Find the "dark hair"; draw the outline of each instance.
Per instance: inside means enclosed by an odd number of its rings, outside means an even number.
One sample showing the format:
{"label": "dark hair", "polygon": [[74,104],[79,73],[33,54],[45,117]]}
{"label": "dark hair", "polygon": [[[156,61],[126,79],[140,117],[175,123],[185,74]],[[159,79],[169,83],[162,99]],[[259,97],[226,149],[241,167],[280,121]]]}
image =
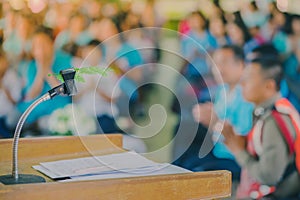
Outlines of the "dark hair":
{"label": "dark hair", "polygon": [[122,31],[121,25],[125,19],[126,15],[127,15],[126,12],[120,12],[119,14],[110,18],[113,23],[116,27],[119,33],[123,32]]}
{"label": "dark hair", "polygon": [[252,53],[257,53],[261,55],[272,55],[279,56],[279,54],[277,50],[273,44],[271,43],[266,43],[261,45],[260,45],[256,47],[252,50]]}
{"label": "dark hair", "polygon": [[201,11],[194,11],[190,13],[190,16],[196,15],[200,17],[201,17],[204,22],[204,29],[207,29],[208,27],[208,20],[207,19]]}
{"label": "dark hair", "polygon": [[96,39],[91,40],[87,45],[84,46],[91,46],[96,48],[102,52],[103,53],[104,52],[104,48],[100,41]]}
{"label": "dark hair", "polygon": [[291,23],[290,21],[291,29],[291,34],[294,34],[294,30],[292,28],[292,22],[295,21],[300,21],[300,15],[293,15],[291,18]]}
{"label": "dark hair", "polygon": [[256,11],[260,9],[258,7],[256,1],[255,2],[254,0],[250,2],[251,7]]}
{"label": "dark hair", "polygon": [[250,35],[249,31],[242,18],[241,15],[240,11],[233,13],[234,17],[234,19],[231,23],[235,24],[239,29],[243,32],[244,38],[245,43],[252,39],[251,34]]}
{"label": "dark hair", "polygon": [[64,45],[63,45],[62,49],[66,52],[73,56],[77,56],[79,47],[76,43],[72,42],[68,43]]}
{"label": "dark hair", "polygon": [[295,15],[292,16],[292,20],[300,20],[300,15],[295,14]]}
{"label": "dark hair", "polygon": [[276,7],[274,11],[269,15],[269,21],[273,21],[274,19],[276,14],[282,14],[284,17],[285,21],[284,25],[281,25],[283,26],[278,28],[283,32],[287,34],[292,34],[292,29],[291,24],[293,16],[287,13],[283,12],[282,12]]}
{"label": "dark hair", "polygon": [[53,29],[43,26],[39,26],[35,31],[34,35],[42,33],[46,35],[53,41],[54,41],[54,36]]}
{"label": "dark hair", "polygon": [[0,45],[2,48],[4,40],[4,35],[3,30],[0,30]]}
{"label": "dark hair", "polygon": [[212,2],[216,7],[221,8],[220,4],[220,0],[213,0]]}
{"label": "dark hair", "polygon": [[276,90],[279,91],[280,89],[280,84],[283,77],[283,70],[280,59],[278,57],[272,56],[258,56],[251,61],[251,63],[254,63],[259,64],[263,75],[265,79],[271,79],[275,81],[276,85]]}
{"label": "dark hair", "polygon": [[245,57],[244,52],[242,48],[236,45],[225,45],[220,48],[221,49],[227,49],[232,51],[236,60],[243,61],[244,61]]}
{"label": "dark hair", "polygon": [[254,48],[250,53],[246,55],[246,60],[250,62],[254,59],[258,57],[270,58],[274,57],[278,59],[279,59],[279,55],[280,56],[278,51],[272,43],[266,43],[261,45],[260,45]]}
{"label": "dark hair", "polygon": [[101,42],[99,40],[95,39],[91,40],[87,45],[88,46],[97,46],[101,44]]}

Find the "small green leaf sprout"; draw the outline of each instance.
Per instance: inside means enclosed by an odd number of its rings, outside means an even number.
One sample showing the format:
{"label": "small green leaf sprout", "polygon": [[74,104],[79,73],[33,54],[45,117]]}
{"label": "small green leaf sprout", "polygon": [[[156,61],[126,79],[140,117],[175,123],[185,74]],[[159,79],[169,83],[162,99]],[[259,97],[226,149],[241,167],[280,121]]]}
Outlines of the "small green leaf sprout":
{"label": "small green leaf sprout", "polygon": [[[75,68],[74,68],[76,72],[74,80],[78,82],[84,83],[85,81],[83,75],[87,74],[88,75],[92,75],[97,74],[103,76],[107,76],[107,72],[111,71],[112,70],[108,68],[106,69],[102,69],[98,67],[94,66],[89,67]],[[54,76],[57,79],[62,82],[64,82],[62,75],[60,74],[52,73],[54,74],[48,74],[49,78],[50,76]]]}

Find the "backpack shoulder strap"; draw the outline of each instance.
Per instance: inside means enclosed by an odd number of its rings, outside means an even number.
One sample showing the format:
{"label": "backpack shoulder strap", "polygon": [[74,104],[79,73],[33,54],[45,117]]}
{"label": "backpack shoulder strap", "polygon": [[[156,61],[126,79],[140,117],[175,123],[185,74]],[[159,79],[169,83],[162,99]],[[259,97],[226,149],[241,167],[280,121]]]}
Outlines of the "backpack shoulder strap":
{"label": "backpack shoulder strap", "polygon": [[277,124],[279,129],[287,143],[289,149],[289,153],[290,155],[294,154],[295,150],[294,144],[294,140],[282,116],[278,111],[274,110],[272,111],[272,115]]}
{"label": "backpack shoulder strap", "polygon": [[[289,150],[289,154],[290,156],[294,154],[295,152],[294,140],[282,116],[278,111],[274,110],[272,111],[272,115],[277,124],[277,125],[281,132],[288,146]],[[279,185],[288,177],[293,173],[296,171],[297,171],[296,162],[293,162],[289,164],[285,170],[285,171],[281,179],[278,184]]]}

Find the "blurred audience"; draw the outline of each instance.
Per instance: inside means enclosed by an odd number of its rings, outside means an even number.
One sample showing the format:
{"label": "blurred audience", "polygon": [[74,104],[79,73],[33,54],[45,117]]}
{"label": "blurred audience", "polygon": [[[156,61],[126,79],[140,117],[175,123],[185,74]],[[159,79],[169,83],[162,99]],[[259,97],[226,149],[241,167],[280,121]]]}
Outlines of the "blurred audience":
{"label": "blurred audience", "polygon": [[31,16],[23,14],[17,14],[16,21],[16,27],[14,31],[7,37],[6,38],[3,44],[3,48],[5,51],[8,57],[10,62],[13,66],[17,66],[21,60],[26,59],[30,59],[30,55],[32,43],[32,37],[35,27],[35,22],[33,18]]}
{"label": "blurred audience", "polygon": [[189,80],[199,79],[199,77],[208,74],[210,70],[208,65],[206,61],[207,51],[210,52],[213,50],[212,40],[213,40],[207,29],[207,20],[202,13],[197,11],[198,12],[193,12],[189,15],[188,19],[188,25],[190,29],[186,36],[183,37],[181,43],[181,50],[183,57],[187,58],[188,62],[183,70],[185,74]]}
{"label": "blurred audience", "polygon": [[97,67],[102,70],[107,72],[101,78],[98,74],[94,75],[88,75],[84,76],[85,82],[77,84],[78,89],[79,93],[75,96],[73,102],[77,104],[87,112],[91,117],[96,115],[101,129],[97,133],[117,133],[122,132],[118,127],[115,120],[118,116],[118,109],[116,103],[115,105],[116,100],[120,94],[120,90],[117,84],[118,78],[114,70],[109,70],[108,66],[105,62],[105,59],[103,53],[103,46],[99,45],[102,44],[97,40],[93,40],[86,45],[82,47],[82,58],[84,58],[82,65],[86,66],[90,66]]}
{"label": "blurred audience", "polygon": [[[26,78],[24,87],[22,92],[23,94],[23,101],[18,104],[18,108],[21,113],[25,111],[29,105],[33,103],[33,101],[40,97],[47,92],[52,88],[60,84],[60,83],[53,75],[54,73],[58,74],[60,70],[68,68],[71,64],[71,56],[61,51],[55,51],[53,34],[51,30],[47,28],[41,27],[34,34],[32,40],[32,53],[33,59],[28,65],[26,72],[24,76]],[[57,108],[61,108],[65,106],[72,99],[65,97],[58,97],[52,101],[45,102],[43,106],[39,106],[32,112],[28,118],[28,123],[34,123],[42,117],[48,115],[52,112]]]}
{"label": "blurred audience", "polygon": [[247,137],[237,135],[238,131],[234,129],[230,122],[226,122],[223,128],[222,133],[225,138],[224,142],[231,151],[242,169],[241,178],[236,197],[238,199],[261,199],[265,197],[268,199],[299,199],[300,180],[298,172],[295,166],[295,151],[293,150],[295,143],[299,138],[299,114],[288,100],[282,97],[280,93],[280,84],[283,73],[281,62],[276,56],[264,53],[257,56],[249,62],[242,83],[243,95],[246,100],[255,104],[255,108],[253,114],[253,126]]}
{"label": "blurred audience", "polygon": [[[129,99],[131,107],[135,107],[130,114],[136,114],[143,113],[144,94],[150,91],[141,89],[137,86],[153,74],[150,67],[146,69],[139,67],[143,64],[161,62],[161,53],[159,46],[162,37],[170,37],[162,34],[161,29],[167,20],[158,6],[158,1],[150,0],[144,1],[144,7],[135,6],[133,1],[115,1],[82,0],[78,1],[52,1],[39,13],[32,12],[29,7],[15,11],[8,0],[0,4],[0,39],[2,50],[0,56],[0,137],[11,137],[10,126],[14,128],[16,121],[10,115],[16,116],[22,112],[36,99],[53,87],[59,84],[55,77],[47,75],[56,73],[65,68],[92,65],[102,67],[107,65],[110,69],[107,77],[103,77],[102,84],[93,78],[89,79],[79,95],[76,103],[80,104],[96,90],[95,105],[100,123],[105,121],[105,132],[118,131],[111,113],[108,109],[109,105],[118,113],[123,108],[122,103]],[[224,45],[235,45],[242,49],[247,57],[254,57],[267,52],[281,59],[284,77],[281,82],[280,93],[285,97],[300,111],[300,96],[298,86],[300,82],[300,16],[281,12],[277,7],[275,2],[265,2],[266,7],[262,8],[262,1],[251,1],[242,5],[237,12],[226,11],[218,0],[211,2],[211,11],[199,10],[195,7],[195,11],[186,14],[184,19],[179,20],[179,27],[180,37],[174,39],[180,44],[181,54],[186,60],[180,71],[191,87],[183,86],[182,82],[178,81],[176,87],[178,94],[184,97],[186,101],[180,106],[175,98],[172,109],[185,124],[185,129],[200,122],[196,136],[188,152],[176,163],[185,162],[190,164],[186,168],[202,170],[215,169],[213,166],[220,160],[226,160],[225,168],[236,167],[232,170],[235,178],[239,168],[228,150],[220,150],[225,148],[221,140],[216,142],[216,146],[210,156],[213,165],[205,166],[199,163],[198,153],[208,127],[210,115],[199,116],[199,112],[213,111],[215,118],[228,120],[239,134],[245,135],[251,121],[251,108],[241,97],[240,79],[243,68],[241,59],[232,48]],[[59,97],[50,102],[46,102],[39,106],[28,118],[29,129],[33,129],[41,118],[47,117],[54,109],[62,107],[70,102],[69,98]],[[228,100],[225,104],[222,100],[222,95],[212,74],[215,69],[209,61],[212,54],[223,79]],[[228,111],[226,116],[222,116],[217,109],[225,105]],[[118,81],[116,92],[112,97],[111,92]],[[194,108],[195,122],[192,115],[192,106],[201,103]],[[49,28],[40,29],[41,24]],[[178,122],[175,128],[176,133],[179,126]],[[190,100],[196,95],[196,101]]]}
{"label": "blurred audience", "polygon": [[4,52],[1,49],[0,54],[0,100],[1,104],[0,109],[0,138],[8,138],[13,136],[12,129],[8,126],[12,123],[13,127],[14,126],[16,122],[15,121],[9,122],[15,117],[13,116],[17,114],[16,105],[21,99],[21,90],[22,86],[20,81],[18,79],[16,71],[10,67],[9,63]]}
{"label": "blurred audience", "polygon": [[226,23],[224,18],[220,17],[214,17],[209,20],[209,32],[211,33],[212,37],[212,45],[214,49],[217,49],[223,46],[231,43],[230,39],[226,33],[225,24]]}
{"label": "blurred audience", "polygon": [[[240,67],[233,69],[238,62],[229,63],[232,57],[224,53],[223,57],[219,56],[223,50],[221,46],[228,44],[232,44],[238,46],[243,49],[248,61],[258,56],[275,58],[280,57],[282,64],[281,69],[284,73],[284,77],[280,83],[280,92],[282,96],[287,98],[299,112],[300,101],[298,89],[300,73],[299,62],[299,43],[298,30],[300,26],[299,16],[283,13],[277,8],[275,3],[269,3],[268,9],[263,10],[256,4],[257,2],[252,1],[238,12],[234,13],[219,12],[214,15],[210,14],[207,19],[204,15],[197,18],[199,22],[192,24],[197,20],[191,22],[191,17],[194,13],[194,11],[179,23],[180,41],[183,41],[189,37],[193,39],[194,46],[202,46],[209,53],[213,55],[213,59],[221,75],[225,85],[227,101],[226,106],[221,91],[212,92],[211,100],[215,103],[198,104],[194,107],[193,112],[195,120],[200,123],[196,136],[185,153],[173,163],[195,171],[202,170],[206,170],[227,169],[232,171],[234,180],[239,180],[240,167],[241,163],[236,163],[232,149],[228,150],[223,143],[224,138],[219,136],[220,131],[207,130],[215,133],[211,136],[215,143],[213,150],[206,158],[199,158],[200,149],[203,144],[203,139],[206,135],[206,130],[201,127],[205,126],[208,127],[213,125],[219,119],[227,120],[233,128],[234,132],[245,136],[249,132],[252,125],[252,112],[253,106],[245,101],[242,96],[242,90],[240,84],[243,72]],[[195,49],[190,45],[183,54],[192,66],[193,70],[204,66],[203,63],[207,64],[207,71],[211,71],[213,67],[207,63],[208,56],[204,57],[200,54],[195,54]],[[204,43],[198,38],[193,38],[192,34],[197,26],[202,28],[198,29],[198,33],[203,36],[207,31],[208,35]],[[180,112],[175,108],[181,120],[184,125],[185,109],[191,109],[181,104]],[[229,89],[227,82],[234,80],[235,89]],[[223,107],[227,111],[226,116],[222,116],[219,110]],[[205,82],[210,91],[214,91],[214,85],[207,85],[208,81]],[[207,72],[203,71],[200,73],[202,78],[207,77]],[[184,65],[182,72],[183,75],[187,75],[187,69]],[[196,92],[199,101],[203,95]],[[204,23],[208,19],[208,31]],[[193,79],[189,79],[189,83],[193,85]],[[175,132],[179,132],[178,125],[175,128]],[[194,58],[203,61],[196,63]],[[175,142],[175,148],[180,147]],[[234,102],[239,99],[240,103]],[[199,81],[196,85],[200,86]],[[244,105],[245,109],[240,107]],[[207,44],[211,44],[210,48]]]}
{"label": "blurred audience", "polygon": [[87,30],[87,20],[85,16],[80,13],[76,13],[71,16],[68,25],[68,29],[64,30],[58,34],[55,40],[55,48],[58,49],[64,49],[68,44],[85,45],[91,40],[91,36]]}
{"label": "blurred audience", "polygon": [[240,175],[240,168],[235,161],[233,156],[223,143],[219,132],[216,132],[212,129],[218,122],[221,123],[226,121],[231,123],[238,134],[246,135],[250,129],[252,124],[251,115],[253,108],[252,103],[246,102],[242,96],[242,90],[239,82],[241,80],[244,70],[244,55],[243,51],[240,47],[226,45],[215,51],[213,55],[213,61],[215,62],[217,70],[219,71],[223,81],[218,89],[213,103],[205,103],[194,106],[193,111],[194,119],[198,122],[207,127],[212,131],[212,138],[215,144],[211,155],[208,156],[192,169],[197,171],[210,170],[219,170],[224,169],[229,170],[232,172],[234,180],[238,180]]}

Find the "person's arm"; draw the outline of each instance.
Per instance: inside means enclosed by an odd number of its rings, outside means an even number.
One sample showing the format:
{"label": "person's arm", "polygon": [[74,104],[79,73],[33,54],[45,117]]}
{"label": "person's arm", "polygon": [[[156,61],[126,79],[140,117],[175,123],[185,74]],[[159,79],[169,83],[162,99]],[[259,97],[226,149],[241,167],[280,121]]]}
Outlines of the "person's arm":
{"label": "person's arm", "polygon": [[3,90],[6,96],[11,103],[15,105],[20,99],[21,97],[21,90],[22,86],[14,70],[9,70],[11,69],[7,70],[5,74],[0,81],[0,89],[4,89]]}
{"label": "person's arm", "polygon": [[281,178],[283,174],[285,169],[289,162],[289,156],[287,146],[273,118],[269,117],[265,122],[263,128],[262,145],[263,149],[262,151],[262,155],[257,159],[252,156],[245,150],[235,153],[236,160],[242,168],[246,168],[249,172],[251,176],[263,184],[272,185],[276,185]]}
{"label": "person's arm", "polygon": [[45,81],[49,84],[51,88],[53,88],[61,84],[54,76],[49,76],[49,74],[53,74],[52,70],[50,69],[48,70],[44,73],[44,77]]}
{"label": "person's arm", "polygon": [[119,66],[116,62],[114,62],[109,66],[110,68],[111,69],[117,74],[120,76],[122,76],[127,72],[125,70],[120,67]]}
{"label": "person's arm", "polygon": [[8,99],[12,104],[16,104],[16,102],[13,98],[10,92],[5,86],[2,82],[2,77],[0,77],[0,90],[3,90],[5,94]]}
{"label": "person's arm", "polygon": [[191,52],[191,48],[189,48],[190,46],[187,38],[185,37],[187,36],[183,36],[182,41],[181,39],[180,50],[181,54],[185,59],[183,61],[181,69],[180,67],[180,72],[181,74],[185,74],[188,66],[191,62],[192,61],[191,58],[192,57]]}
{"label": "person's arm", "polygon": [[192,111],[193,115],[195,121],[198,122],[207,127],[213,128],[214,126],[218,121],[219,120],[215,112],[213,107],[213,103],[209,102],[208,103],[198,104],[197,104],[194,106]]}
{"label": "person's arm", "polygon": [[41,92],[44,84],[44,77],[43,72],[42,70],[38,70],[38,71],[36,75],[32,85],[25,97],[25,101],[26,100],[28,101],[33,99],[35,98],[39,95],[40,95]]}
{"label": "person's arm", "polygon": [[10,92],[7,88],[4,87],[3,89],[9,101],[14,105],[17,103],[16,101],[12,96]]}
{"label": "person's arm", "polygon": [[114,103],[116,99],[107,95],[105,92],[100,89],[97,89],[97,92],[105,101]]}
{"label": "person's arm", "polygon": [[44,83],[47,82],[50,86],[52,88],[57,86],[61,83],[53,76],[49,76],[49,74],[53,74],[52,70],[51,69],[51,65],[47,64],[37,64],[37,70],[38,70],[33,83],[26,96],[26,100],[31,100],[39,96],[41,93],[43,89]]}

